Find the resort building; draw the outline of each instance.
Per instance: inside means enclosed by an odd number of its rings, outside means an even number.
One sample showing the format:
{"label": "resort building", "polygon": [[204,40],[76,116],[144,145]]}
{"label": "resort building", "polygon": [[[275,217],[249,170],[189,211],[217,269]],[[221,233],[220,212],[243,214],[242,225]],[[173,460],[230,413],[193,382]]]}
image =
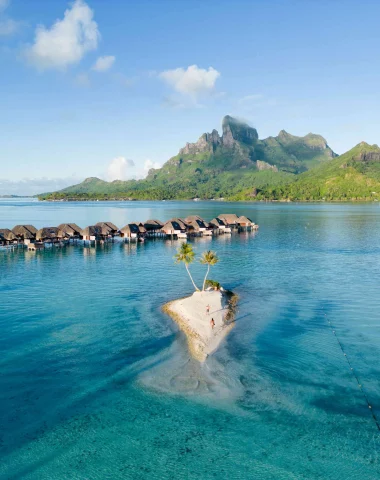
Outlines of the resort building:
{"label": "resort building", "polygon": [[50,243],[55,244],[53,243],[58,243],[65,239],[65,235],[64,232],[57,227],[46,227],[37,231],[36,236],[36,241],[38,242],[42,242],[45,244]]}
{"label": "resort building", "polygon": [[103,242],[109,240],[113,241],[115,236],[120,235],[123,239],[143,241],[148,237],[158,236],[185,239],[191,236],[209,236],[222,233],[231,233],[231,229],[240,230],[255,230],[259,228],[249,217],[232,214],[222,214],[208,222],[198,215],[190,215],[183,219],[178,217],[172,218],[164,223],[156,219],[150,219],[144,222],[135,222],[127,224],[120,230],[111,222],[100,222],[82,229],[75,223],[64,223],[56,227],[45,227],[38,230],[32,225],[16,225],[12,230],[6,229],[0,229],[0,246],[6,247],[27,245],[30,250],[42,249],[48,244],[58,244],[69,243],[70,240],[81,239],[85,242]]}
{"label": "resort building", "polygon": [[118,227],[111,222],[98,222],[95,226],[101,227],[102,231],[102,235],[104,235],[104,237],[113,237],[119,234],[119,230]]}
{"label": "resort building", "polygon": [[16,237],[18,241],[26,245],[30,245],[29,244],[34,242],[36,238],[37,229],[34,226],[30,225],[16,225],[12,230],[13,233]]}
{"label": "resort building", "polygon": [[102,232],[102,228],[100,226],[96,225],[92,225],[85,228],[81,230],[80,234],[81,238],[85,241],[91,241],[104,240],[104,236]]}
{"label": "resort building", "polygon": [[146,228],[142,225],[138,225],[137,223],[130,223],[125,226],[121,229],[120,230],[121,237],[129,240],[138,240],[143,241],[145,237],[147,232]]}
{"label": "resort building", "polygon": [[68,224],[61,224],[57,227],[64,232],[65,236],[73,239],[77,239],[80,238],[82,229],[77,225],[75,223],[72,223]]}
{"label": "resort building", "polygon": [[231,228],[237,228],[238,224],[239,217],[235,214],[222,214],[217,216],[217,218],[221,219],[225,224]]}
{"label": "resort building", "polygon": [[205,220],[198,216],[194,215],[195,216],[190,216],[185,219],[184,222],[185,220],[187,226],[187,230],[190,235],[212,235],[212,229],[209,225]]}
{"label": "resort building", "polygon": [[239,228],[244,229],[257,229],[258,227],[252,220],[245,216],[240,216],[238,219],[237,223]]}
{"label": "resort building", "polygon": [[11,230],[7,229],[0,229],[0,245],[3,246],[7,246],[13,244],[17,244],[17,238]]}
{"label": "resort building", "polygon": [[216,217],[210,221],[210,225],[214,226],[214,231],[218,234],[230,234],[232,231],[228,224],[223,220],[219,217]]}
{"label": "resort building", "polygon": [[180,228],[186,231],[188,227],[188,226],[185,220],[181,218],[177,217],[176,217],[169,219],[168,222],[175,222],[177,223],[182,227]]}
{"label": "resort building", "polygon": [[164,224],[161,230],[165,235],[173,237],[174,235],[178,238],[187,238],[187,227],[183,222],[183,221],[180,222],[175,219],[171,219],[173,220],[170,220]]}
{"label": "resort building", "polygon": [[148,236],[154,236],[161,233],[161,230],[164,224],[160,221],[156,219],[150,219],[145,222],[140,223],[139,225],[145,228],[146,231]]}

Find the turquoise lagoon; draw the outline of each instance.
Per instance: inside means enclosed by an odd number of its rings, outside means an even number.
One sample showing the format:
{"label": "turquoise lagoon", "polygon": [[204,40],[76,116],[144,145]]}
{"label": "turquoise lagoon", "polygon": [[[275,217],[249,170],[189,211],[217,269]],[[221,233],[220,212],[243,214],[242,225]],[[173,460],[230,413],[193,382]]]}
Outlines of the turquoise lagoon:
{"label": "turquoise lagoon", "polygon": [[[90,249],[79,246],[36,252],[0,253],[0,479],[287,479],[349,479],[374,480],[380,478],[380,432],[327,321],[331,322],[376,414],[380,418],[380,207],[376,204],[225,204],[217,202],[41,203],[30,200],[5,200],[0,202],[0,227],[11,227],[19,223],[30,223],[39,227],[74,221],[83,227],[98,221],[112,221],[120,227],[131,221],[198,214],[209,220],[218,213],[235,212],[249,216],[261,226],[259,232],[192,240],[197,253],[212,247],[222,259],[210,275],[242,297],[235,327],[218,352],[202,365],[189,358],[184,335],[159,309],[168,300],[191,293],[191,284],[183,267],[173,264],[176,242],[156,240],[130,245],[119,242]],[[204,271],[201,265],[194,265],[193,273],[199,283]]]}

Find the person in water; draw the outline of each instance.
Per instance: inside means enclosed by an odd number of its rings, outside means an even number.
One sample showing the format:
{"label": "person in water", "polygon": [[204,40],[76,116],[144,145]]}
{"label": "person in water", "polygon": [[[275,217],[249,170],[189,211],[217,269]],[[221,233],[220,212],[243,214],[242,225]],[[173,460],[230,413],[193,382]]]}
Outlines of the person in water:
{"label": "person in water", "polygon": [[211,329],[212,328],[213,329],[215,325],[215,322],[213,318],[210,320]]}

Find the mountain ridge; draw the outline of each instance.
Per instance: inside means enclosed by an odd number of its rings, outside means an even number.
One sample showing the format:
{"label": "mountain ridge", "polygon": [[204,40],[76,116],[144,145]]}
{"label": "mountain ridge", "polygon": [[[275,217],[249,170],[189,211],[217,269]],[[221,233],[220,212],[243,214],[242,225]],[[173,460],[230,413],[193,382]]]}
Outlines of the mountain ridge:
{"label": "mountain ridge", "polygon": [[[369,145],[363,142],[339,157],[329,146],[325,138],[320,135],[309,133],[302,137],[293,135],[284,130],[280,131],[278,135],[260,139],[257,130],[245,122],[228,115],[223,118],[221,136],[215,128],[209,133],[203,133],[195,143],[187,143],[159,169],[151,169],[145,179],[107,182],[95,177],[89,177],[81,183],[50,194],[39,195],[40,199],[158,199],[225,198],[239,200],[263,200],[324,199],[323,195],[333,199],[354,197],[365,198],[371,197],[366,184],[376,187],[378,164],[380,167],[380,148],[376,145]],[[345,174],[351,173],[349,177],[342,175],[340,158],[349,163]],[[333,191],[325,186],[325,182],[336,183],[339,178],[339,186]],[[314,181],[319,188],[312,187]]]}

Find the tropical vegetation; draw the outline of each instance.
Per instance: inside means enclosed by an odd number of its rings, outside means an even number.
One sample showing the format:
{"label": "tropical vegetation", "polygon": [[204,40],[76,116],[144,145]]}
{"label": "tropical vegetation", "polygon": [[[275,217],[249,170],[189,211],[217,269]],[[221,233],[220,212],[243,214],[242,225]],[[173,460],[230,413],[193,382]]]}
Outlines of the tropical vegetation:
{"label": "tropical vegetation", "polygon": [[187,243],[183,242],[185,243],[181,243],[180,247],[179,247],[175,256],[175,261],[177,264],[182,263],[184,264],[188,274],[194,287],[196,291],[199,291],[199,289],[196,285],[191,274],[189,269],[189,265],[195,260],[195,253],[191,245]]}
{"label": "tropical vegetation", "polygon": [[212,266],[216,265],[217,262],[218,264],[219,259],[214,251],[208,250],[202,254],[200,261],[201,264],[207,265],[207,270],[204,279],[202,289],[203,292],[205,289],[206,281],[209,274],[210,268]]}
{"label": "tropical vegetation", "polygon": [[[196,285],[190,272],[189,265],[194,262],[196,255],[191,244],[185,242],[180,245],[174,258],[176,264],[183,263],[185,266],[188,274],[196,291],[199,291],[199,289]],[[210,269],[210,267],[215,265],[218,263],[219,259],[217,255],[214,251],[210,250],[203,252],[200,259],[200,264],[207,265],[207,269],[202,286],[202,291],[204,291],[206,287],[207,283],[207,279]],[[208,281],[213,283],[213,285],[218,282]]]}
{"label": "tropical vegetation", "polygon": [[98,178],[90,177],[80,184],[56,192],[38,195],[40,200],[131,200],[220,199],[239,201],[296,201],[325,200],[329,201],[378,200],[380,196],[380,148],[376,145],[369,145],[363,142],[341,156],[337,156],[331,149],[324,138],[311,133],[303,137],[296,137],[282,130],[278,136],[260,140],[255,129],[228,116],[223,121],[223,135],[219,136],[215,129],[212,133],[203,134],[196,143],[188,144],[159,169],[152,169],[144,180],[136,180],[107,182]]}

